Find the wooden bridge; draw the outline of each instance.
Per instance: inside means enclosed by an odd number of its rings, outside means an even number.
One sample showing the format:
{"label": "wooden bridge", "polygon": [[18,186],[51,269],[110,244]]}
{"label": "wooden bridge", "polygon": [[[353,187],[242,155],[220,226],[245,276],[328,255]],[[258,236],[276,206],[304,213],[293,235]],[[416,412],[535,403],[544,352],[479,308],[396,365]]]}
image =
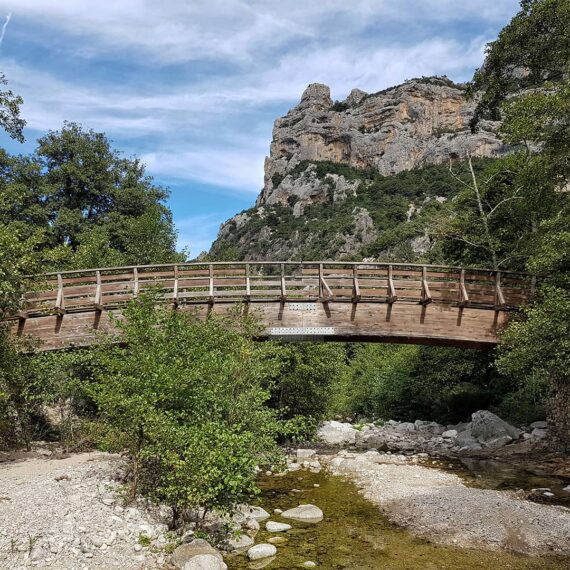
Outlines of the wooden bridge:
{"label": "wooden bridge", "polygon": [[19,314],[12,318],[13,333],[38,338],[44,351],[93,343],[97,331],[113,329],[108,315],[119,313],[124,305],[144,291],[158,290],[161,299],[179,310],[195,309],[204,317],[211,311],[224,313],[237,302],[244,303],[247,310],[258,315],[265,328],[264,337],[297,340],[373,341],[455,346],[480,348],[497,344],[497,330],[506,323],[509,313],[528,300],[534,288],[534,279],[527,274],[455,267],[403,264],[326,262],[219,262],[215,263],[190,263],[66,271],[38,276],[32,280],[33,290],[26,294]]}

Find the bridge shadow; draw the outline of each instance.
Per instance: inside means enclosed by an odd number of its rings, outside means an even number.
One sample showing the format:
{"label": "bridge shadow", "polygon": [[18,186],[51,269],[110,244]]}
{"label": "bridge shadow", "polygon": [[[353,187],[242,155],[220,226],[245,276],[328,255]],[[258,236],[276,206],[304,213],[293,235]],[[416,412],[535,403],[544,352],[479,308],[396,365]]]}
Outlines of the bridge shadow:
{"label": "bridge shadow", "polygon": [[462,322],[464,308],[462,307],[458,307],[458,312],[456,324],[457,326],[461,326]]}

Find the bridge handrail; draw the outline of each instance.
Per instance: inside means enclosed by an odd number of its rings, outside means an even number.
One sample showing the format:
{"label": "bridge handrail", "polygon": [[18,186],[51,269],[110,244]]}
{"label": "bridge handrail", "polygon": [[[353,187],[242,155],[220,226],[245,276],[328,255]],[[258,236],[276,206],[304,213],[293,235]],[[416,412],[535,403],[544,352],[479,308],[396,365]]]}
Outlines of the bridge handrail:
{"label": "bridge handrail", "polygon": [[447,270],[489,273],[495,274],[499,272],[503,275],[516,275],[528,277],[536,277],[533,273],[519,271],[474,267],[454,266],[435,264],[425,264],[382,261],[375,262],[333,261],[260,261],[251,260],[247,261],[218,261],[188,262],[175,262],[160,264],[134,265],[66,270],[27,275],[25,279],[30,279],[42,277],[55,277],[63,275],[79,274],[100,271],[107,272],[111,271],[158,268],[179,267],[225,266],[268,265],[284,265],[291,266],[308,265],[317,266],[321,264],[329,266],[344,266],[399,267],[404,267],[422,269],[443,269]]}

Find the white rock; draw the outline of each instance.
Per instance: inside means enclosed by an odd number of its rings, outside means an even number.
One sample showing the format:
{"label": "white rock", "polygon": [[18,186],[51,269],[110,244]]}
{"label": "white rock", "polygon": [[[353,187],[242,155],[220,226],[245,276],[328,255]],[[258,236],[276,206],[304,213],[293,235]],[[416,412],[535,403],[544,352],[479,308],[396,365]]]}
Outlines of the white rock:
{"label": "white rock", "polygon": [[547,429],[548,427],[548,422],[544,421],[537,421],[530,424],[530,428],[533,429],[537,428],[540,429]]}
{"label": "white rock", "polygon": [[453,439],[457,437],[458,433],[456,430],[452,429],[453,430],[448,430],[442,433],[442,437],[445,438],[449,439]]}
{"label": "white rock", "polygon": [[313,568],[317,566],[317,565],[315,562],[311,561],[307,561],[303,563],[303,567],[308,568]]}
{"label": "white rock", "polygon": [[403,422],[395,426],[395,430],[399,432],[412,432],[416,431],[416,426],[414,423],[408,422]]}
{"label": "white rock", "polygon": [[258,521],[256,519],[249,517],[247,517],[243,524],[243,527],[248,530],[253,531],[257,531],[260,529],[260,525]]}
{"label": "white rock", "polygon": [[538,439],[543,439],[547,437],[548,435],[548,429],[534,428],[531,434],[533,438]]}
{"label": "white rock", "polygon": [[240,550],[251,547],[254,543],[254,541],[251,537],[246,534],[242,534],[237,538],[233,538],[228,541],[228,545],[231,550]]}
{"label": "white rock", "polygon": [[298,449],[296,454],[298,459],[308,459],[314,457],[316,454],[316,450],[312,449]]}
{"label": "white rock", "polygon": [[276,508],[275,510],[274,508],[274,513],[280,515],[278,514],[282,514],[283,510],[281,509]]}
{"label": "white rock", "polygon": [[257,560],[274,556],[277,552],[277,549],[274,545],[266,543],[262,543],[252,547],[247,551],[247,555],[250,560]]}
{"label": "white rock", "polygon": [[265,526],[266,526],[266,530],[269,532],[284,532],[291,529],[292,528],[290,524],[285,523],[281,523],[273,521],[268,521]]}
{"label": "white rock", "polygon": [[570,492],[570,485],[569,485],[565,487],[564,486],[563,491],[567,492]]}
{"label": "white rock", "polygon": [[318,438],[325,443],[332,445],[353,444],[356,442],[356,438],[358,431],[350,423],[343,423],[336,421],[327,421],[322,424],[317,433]]}
{"label": "white rock", "polygon": [[269,513],[261,507],[257,506],[242,505],[239,507],[239,511],[246,516],[250,518],[253,518],[257,520],[262,520],[266,519],[270,517]]}
{"label": "white rock", "polygon": [[312,522],[317,522],[323,519],[323,513],[321,509],[314,505],[309,504],[305,504],[286,511],[282,513],[282,517],[297,520]]}
{"label": "white rock", "polygon": [[221,560],[215,556],[208,554],[201,554],[194,557],[184,564],[182,570],[227,570],[227,565]]}

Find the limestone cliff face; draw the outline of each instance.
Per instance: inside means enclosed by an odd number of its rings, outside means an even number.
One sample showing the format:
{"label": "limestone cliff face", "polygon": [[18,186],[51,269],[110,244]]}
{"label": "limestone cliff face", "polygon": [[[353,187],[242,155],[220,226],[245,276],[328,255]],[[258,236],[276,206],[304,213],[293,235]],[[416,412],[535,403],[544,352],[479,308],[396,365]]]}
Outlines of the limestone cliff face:
{"label": "limestone cliff face", "polygon": [[317,187],[309,172],[299,172],[299,165],[304,161],[327,161],[345,164],[358,169],[371,169],[387,176],[426,165],[446,162],[451,154],[463,159],[468,153],[477,157],[499,156],[506,150],[495,134],[498,123],[483,122],[478,133],[471,133],[469,123],[473,115],[475,101],[466,100],[464,90],[444,78],[431,78],[410,81],[372,95],[355,88],[345,101],[333,103],[328,86],[320,84],[312,84],[307,87],[299,104],[275,122],[269,157],[266,158],[264,187],[257,201],[257,205],[294,204],[299,216],[304,205],[326,201],[326,189],[338,196],[355,191],[342,176],[329,182],[329,188]]}

